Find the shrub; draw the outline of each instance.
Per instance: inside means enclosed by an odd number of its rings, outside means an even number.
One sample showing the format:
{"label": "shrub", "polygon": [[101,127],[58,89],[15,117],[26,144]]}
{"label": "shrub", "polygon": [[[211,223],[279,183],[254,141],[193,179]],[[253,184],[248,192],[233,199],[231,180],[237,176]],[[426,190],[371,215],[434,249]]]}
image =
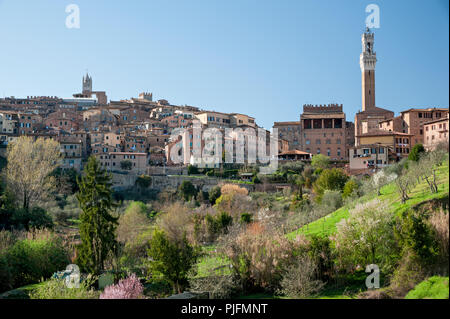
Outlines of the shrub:
{"label": "shrub", "polygon": [[314,235],[309,238],[309,241],[305,247],[305,250],[310,258],[317,265],[316,271],[317,279],[324,281],[326,281],[332,277],[334,273],[334,253],[331,246],[331,240],[327,237],[322,237]]}
{"label": "shrub", "polygon": [[221,188],[218,186],[214,186],[216,187],[211,188],[209,192],[209,200],[212,206],[213,205],[215,204],[217,199],[221,196]]}
{"label": "shrub", "polygon": [[245,196],[249,195],[248,194],[248,190],[247,189],[234,184],[226,184],[221,187],[221,193],[222,195],[229,194],[233,195],[238,194]]}
{"label": "shrub", "polygon": [[98,299],[100,293],[89,287],[91,287],[92,280],[87,279],[81,282],[79,288],[68,288],[63,280],[53,278],[45,282],[40,285],[30,293],[30,299]]}
{"label": "shrub", "polygon": [[448,210],[446,213],[443,209],[439,209],[441,210],[435,212],[430,216],[429,221],[433,230],[435,239],[440,249],[440,255],[442,259],[448,262],[449,256],[449,215]]}
{"label": "shrub", "polygon": [[426,272],[417,254],[410,250],[405,250],[390,280],[390,287],[395,291],[398,296],[404,297],[408,291],[412,289],[416,285],[425,278]]}
{"label": "shrub", "polygon": [[321,204],[321,205],[326,207],[329,208],[329,211],[333,211],[341,207],[342,205],[342,196],[340,191],[334,190],[325,190],[325,191],[322,197]]}
{"label": "shrub", "polygon": [[312,157],[311,164],[314,169],[320,169],[324,170],[329,168],[330,164],[330,158],[322,154],[317,154]]}
{"label": "shrub", "polygon": [[217,235],[223,233],[225,233],[228,227],[228,226],[232,224],[232,217],[228,214],[225,211],[214,216],[208,214],[205,216],[205,220],[208,231],[210,235]]}
{"label": "shrub", "polygon": [[258,223],[253,223],[237,236],[231,233],[224,247],[224,252],[230,260],[233,267],[233,271],[237,277],[242,283],[245,291],[262,288],[273,292],[278,286],[286,266],[290,264],[293,260],[295,243],[289,241],[286,237],[281,234],[267,232],[265,228]]}
{"label": "shrub", "polygon": [[181,196],[185,201],[189,201],[190,200],[197,195],[197,190],[192,183],[193,182],[187,181],[186,180],[182,182],[179,188],[179,191]]}
{"label": "shrub", "polygon": [[17,287],[33,283],[37,283],[42,278],[48,278],[55,272],[66,267],[70,262],[67,251],[65,249],[61,240],[52,235],[46,239],[26,239],[18,241],[6,251],[6,258],[10,268],[14,287]]}
{"label": "shrub", "polygon": [[100,299],[137,299],[142,298],[144,287],[134,273],[126,279],[122,279],[115,285],[107,286],[104,290],[102,294],[100,295]]}
{"label": "shrub", "polygon": [[53,221],[50,215],[43,209],[39,207],[33,207],[30,211],[23,209],[19,209],[14,212],[12,216],[12,222],[16,227],[20,228],[22,227],[28,230],[32,228],[53,228]]}
{"label": "shrub", "polygon": [[315,295],[320,292],[325,284],[321,281],[316,279],[317,265],[309,256],[302,256],[292,265],[288,267],[280,283],[281,287],[277,292],[291,298],[306,298]]}
{"label": "shrub", "polygon": [[241,292],[241,286],[239,280],[237,280],[235,276],[231,275],[212,275],[206,277],[189,279],[189,283],[191,290],[201,292],[208,292],[210,299],[229,299]]}
{"label": "shrub", "polygon": [[241,216],[240,220],[242,224],[243,223],[248,224],[252,222],[252,215],[249,213],[242,213]]}
{"label": "shrub", "polygon": [[188,172],[188,175],[195,174],[199,174],[198,168],[197,167],[190,164],[189,164],[187,168]]}
{"label": "shrub", "polygon": [[433,276],[424,281],[419,284],[405,296],[405,299],[449,299],[449,277],[445,277]]}
{"label": "shrub", "polygon": [[135,183],[139,188],[144,189],[148,188],[151,184],[151,177],[148,175],[141,174],[138,178],[137,178]]}
{"label": "shrub", "polygon": [[397,239],[404,250],[411,249],[420,259],[426,263],[432,263],[438,252],[438,244],[435,239],[432,229],[427,221],[427,213],[420,212],[410,209],[407,211],[403,212],[397,220],[397,225],[395,232]]}
{"label": "shrub", "polygon": [[6,254],[5,254],[0,251],[0,293],[4,291],[6,291],[12,289],[14,285],[14,281],[12,275],[12,270],[8,262]]}
{"label": "shrub", "polygon": [[342,194],[342,197],[345,198],[356,196],[358,195],[359,186],[357,182],[353,179],[350,179],[344,186]]}
{"label": "shrub", "polygon": [[256,175],[252,177],[252,182],[255,184],[260,184],[261,182],[261,181],[258,177],[257,175]]}
{"label": "shrub", "polygon": [[191,231],[193,215],[190,209],[184,204],[180,202],[176,202],[163,208],[164,212],[158,216],[157,225],[163,230],[170,240],[175,241],[180,241],[186,234],[191,236]]}

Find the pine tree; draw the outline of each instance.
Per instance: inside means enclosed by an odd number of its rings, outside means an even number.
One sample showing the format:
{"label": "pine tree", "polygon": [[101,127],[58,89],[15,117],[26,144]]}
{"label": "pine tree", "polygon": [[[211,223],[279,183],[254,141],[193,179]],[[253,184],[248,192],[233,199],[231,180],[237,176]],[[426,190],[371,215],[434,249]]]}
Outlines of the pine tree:
{"label": "pine tree", "polygon": [[111,177],[105,170],[101,168],[95,157],[91,156],[84,170],[84,176],[80,179],[76,179],[80,190],[76,195],[82,212],[80,215],[80,235],[82,243],[79,247],[77,262],[82,269],[96,275],[100,274],[104,268],[104,264],[111,252],[115,252],[117,245],[115,234],[116,228],[118,223],[117,218],[112,216],[110,212],[117,205],[113,202],[111,186]]}

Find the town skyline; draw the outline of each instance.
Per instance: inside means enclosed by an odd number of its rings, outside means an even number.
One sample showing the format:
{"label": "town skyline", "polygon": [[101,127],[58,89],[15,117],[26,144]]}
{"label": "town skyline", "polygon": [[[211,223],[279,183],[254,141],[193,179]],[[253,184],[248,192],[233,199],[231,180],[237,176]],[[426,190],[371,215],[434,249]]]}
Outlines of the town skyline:
{"label": "town skyline", "polygon": [[[123,13],[129,18],[108,30],[109,20],[119,16],[120,5],[109,6],[109,16],[99,13],[102,4],[90,4],[80,0],[81,28],[73,31],[64,27],[65,12],[63,7],[44,1],[30,6],[50,20],[42,24],[35,25],[36,19],[31,13],[24,13],[24,26],[8,27],[16,32],[0,33],[9,45],[22,41],[38,47],[51,43],[49,38],[59,40],[51,59],[34,50],[13,55],[6,50],[0,54],[0,61],[4,61],[0,78],[0,93],[2,97],[50,96],[69,97],[79,85],[80,77],[88,70],[93,78],[95,88],[105,90],[111,100],[128,99],[144,91],[153,92],[155,99],[166,99],[176,105],[190,105],[221,112],[241,112],[255,117],[259,125],[269,130],[275,121],[297,120],[303,104],[342,104],[349,120],[361,109],[360,72],[359,67],[360,35],[364,29],[365,9],[369,1],[356,5],[314,4],[307,2],[301,6],[290,3],[283,6],[265,4],[250,17],[256,21],[255,27],[242,29],[243,35],[239,37],[239,24],[233,28],[227,19],[236,16],[233,5],[214,4],[197,11],[199,4],[188,6],[181,20],[201,16],[204,22],[212,21],[210,15],[219,9],[223,10],[213,27],[218,33],[202,31],[203,23],[197,23],[184,30],[158,28],[158,36],[151,32],[152,23],[143,22],[138,31],[130,20],[132,14],[140,18],[137,5],[128,6]],[[436,2],[424,9],[417,3],[408,4],[412,9],[400,16],[394,13],[407,3],[397,4],[380,3],[381,27],[374,30],[379,61],[377,68],[377,105],[398,112],[408,108],[431,107],[448,107],[448,12],[441,11],[446,2]],[[3,0],[0,4],[0,27],[15,17],[14,4]],[[277,27],[258,29],[258,18],[272,16],[273,22],[280,22]],[[170,8],[157,2],[154,7],[153,13],[167,14]],[[203,49],[195,58],[192,54],[195,45]],[[418,20],[422,22],[415,26],[403,22]],[[232,43],[237,52],[223,49]],[[274,107],[278,110],[275,116],[266,110]],[[96,22],[103,27],[100,32],[94,27]],[[132,44],[127,54],[125,40]],[[277,46],[271,45],[268,40],[277,40]],[[91,47],[101,54],[89,53]],[[311,21],[315,18],[328,22]],[[148,36],[149,44],[142,43]],[[30,25],[37,29],[30,32]],[[174,39],[181,40],[176,46]],[[46,71],[38,73],[43,66]],[[60,72],[63,65],[64,75]],[[103,54],[105,59],[98,59]]]}

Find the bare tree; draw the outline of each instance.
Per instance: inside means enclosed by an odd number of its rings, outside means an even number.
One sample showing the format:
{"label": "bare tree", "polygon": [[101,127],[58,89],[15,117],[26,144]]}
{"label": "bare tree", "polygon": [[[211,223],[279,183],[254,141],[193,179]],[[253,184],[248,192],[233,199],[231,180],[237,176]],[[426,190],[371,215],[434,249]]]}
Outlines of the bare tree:
{"label": "bare tree", "polygon": [[22,136],[7,146],[7,165],[4,171],[4,175],[7,187],[14,196],[17,203],[22,205],[23,208],[27,210],[34,205],[45,199],[55,187],[54,177],[49,175],[59,166],[60,154],[60,147],[59,142],[49,139],[38,138],[35,142],[32,137]]}

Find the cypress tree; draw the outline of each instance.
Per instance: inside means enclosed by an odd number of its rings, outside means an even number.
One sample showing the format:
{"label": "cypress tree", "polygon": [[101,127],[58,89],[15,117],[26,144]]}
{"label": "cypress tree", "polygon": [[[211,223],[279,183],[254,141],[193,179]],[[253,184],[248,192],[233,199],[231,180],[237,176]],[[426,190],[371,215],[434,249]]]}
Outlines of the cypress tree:
{"label": "cypress tree", "polygon": [[111,252],[116,252],[117,244],[115,233],[119,219],[109,214],[116,205],[112,199],[111,177],[105,170],[101,168],[97,159],[91,155],[84,170],[84,176],[80,179],[76,178],[80,190],[76,195],[82,212],[80,215],[80,229],[81,244],[78,250],[78,255],[77,262],[82,269],[98,276],[104,268],[104,264]]}

